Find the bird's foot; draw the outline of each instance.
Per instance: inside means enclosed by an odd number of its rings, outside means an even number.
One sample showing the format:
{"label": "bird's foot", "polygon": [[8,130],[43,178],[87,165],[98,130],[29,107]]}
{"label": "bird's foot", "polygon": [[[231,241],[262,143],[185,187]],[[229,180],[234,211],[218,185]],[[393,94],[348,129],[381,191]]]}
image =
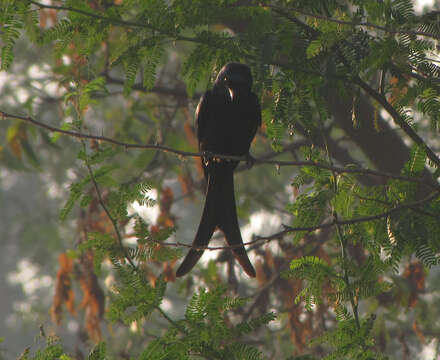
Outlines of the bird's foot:
{"label": "bird's foot", "polygon": [[202,151],[202,158],[203,162],[205,165],[206,166],[208,165],[210,161],[214,159],[214,154],[212,152],[208,151]]}
{"label": "bird's foot", "polygon": [[245,159],[246,164],[246,168],[250,169],[251,168],[254,166],[255,162],[255,158],[249,153],[247,153],[246,156],[246,161]]}

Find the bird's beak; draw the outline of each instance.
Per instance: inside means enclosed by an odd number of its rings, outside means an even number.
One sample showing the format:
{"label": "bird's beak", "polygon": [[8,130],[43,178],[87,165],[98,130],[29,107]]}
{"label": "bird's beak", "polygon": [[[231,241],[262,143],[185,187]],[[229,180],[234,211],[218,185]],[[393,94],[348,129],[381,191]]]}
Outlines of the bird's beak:
{"label": "bird's beak", "polygon": [[234,93],[233,89],[229,88],[228,88],[231,100],[232,102],[234,98]]}

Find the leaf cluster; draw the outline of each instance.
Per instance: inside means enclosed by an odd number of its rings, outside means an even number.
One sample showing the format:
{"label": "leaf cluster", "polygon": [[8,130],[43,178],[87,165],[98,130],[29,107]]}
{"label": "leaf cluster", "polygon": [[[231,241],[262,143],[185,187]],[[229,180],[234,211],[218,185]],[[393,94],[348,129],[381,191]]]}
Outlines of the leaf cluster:
{"label": "leaf cluster", "polygon": [[245,322],[230,326],[225,313],[244,305],[246,299],[224,295],[226,290],[221,286],[209,292],[201,288],[198,294],[194,294],[187,307],[184,320],[180,321],[175,329],[170,330],[166,335],[150,343],[149,347],[141,354],[140,359],[157,359],[161,358],[178,359],[189,359],[193,356],[199,356],[212,359],[222,359],[226,358],[255,360],[263,358],[262,353],[252,346],[236,341],[242,337],[255,331],[275,319],[275,315],[271,313],[265,314]]}

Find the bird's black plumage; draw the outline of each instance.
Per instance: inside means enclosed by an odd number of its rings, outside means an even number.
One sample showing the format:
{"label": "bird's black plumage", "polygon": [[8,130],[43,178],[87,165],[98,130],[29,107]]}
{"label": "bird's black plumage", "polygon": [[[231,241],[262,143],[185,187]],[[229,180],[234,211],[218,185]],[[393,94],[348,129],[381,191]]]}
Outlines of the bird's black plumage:
{"label": "bird's black plumage", "polygon": [[[212,89],[207,91],[201,98],[196,110],[196,125],[200,151],[215,154],[242,156],[248,154],[251,143],[261,122],[261,111],[257,96],[251,91],[252,83],[252,76],[249,68],[246,64],[230,63],[223,67],[219,73]],[[223,231],[228,245],[239,245],[243,243],[238,222],[235,203],[233,173],[239,162],[209,157],[203,157],[202,162],[208,185],[202,217],[193,244],[196,248],[207,246],[216,227]],[[203,254],[203,250],[191,249],[176,272],[176,276],[183,276],[193,268]],[[252,277],[256,276],[255,270],[251,263],[243,246],[232,249],[234,255],[247,274]]]}

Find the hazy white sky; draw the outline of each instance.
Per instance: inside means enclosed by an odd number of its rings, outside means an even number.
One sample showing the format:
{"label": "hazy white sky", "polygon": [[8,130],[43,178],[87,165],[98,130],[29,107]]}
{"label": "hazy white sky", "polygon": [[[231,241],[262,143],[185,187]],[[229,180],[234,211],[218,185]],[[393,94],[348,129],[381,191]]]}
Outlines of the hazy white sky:
{"label": "hazy white sky", "polygon": [[414,6],[416,11],[421,11],[425,5],[433,5],[435,0],[417,0],[419,1],[415,1],[415,5]]}

